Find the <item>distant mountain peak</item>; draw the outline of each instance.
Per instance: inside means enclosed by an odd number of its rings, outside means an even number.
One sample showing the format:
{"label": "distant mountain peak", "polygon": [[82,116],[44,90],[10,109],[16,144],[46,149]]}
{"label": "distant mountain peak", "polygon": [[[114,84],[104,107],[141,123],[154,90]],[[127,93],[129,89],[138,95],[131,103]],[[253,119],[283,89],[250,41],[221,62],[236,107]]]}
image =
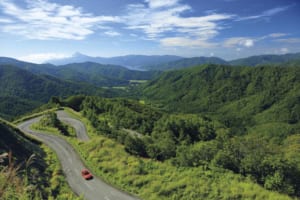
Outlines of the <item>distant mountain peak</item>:
{"label": "distant mountain peak", "polygon": [[90,57],[86,55],[79,52],[75,52],[72,56],[73,57]]}

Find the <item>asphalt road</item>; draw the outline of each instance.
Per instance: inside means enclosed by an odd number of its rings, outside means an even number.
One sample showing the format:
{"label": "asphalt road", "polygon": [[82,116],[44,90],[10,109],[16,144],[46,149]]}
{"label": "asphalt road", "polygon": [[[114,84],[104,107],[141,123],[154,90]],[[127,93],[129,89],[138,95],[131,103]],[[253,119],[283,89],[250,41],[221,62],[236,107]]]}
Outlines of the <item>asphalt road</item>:
{"label": "asphalt road", "polygon": [[88,137],[85,125],[80,121],[76,119],[70,117],[69,114],[62,110],[56,112],[57,114],[58,119],[74,127],[76,132],[77,138],[83,141],[88,141],[89,139],[89,137]]}
{"label": "asphalt road", "polygon": [[35,136],[55,151],[61,163],[62,169],[65,175],[66,179],[70,186],[73,191],[78,195],[83,195],[84,199],[89,200],[137,200],[137,198],[119,190],[106,183],[99,178],[94,176],[92,180],[86,181],[81,175],[81,171],[85,166],[76,152],[70,144],[60,137],[53,135],[44,134],[37,131],[30,130],[30,125],[38,121],[41,118],[39,117],[24,122],[18,126],[21,130],[27,133]]}

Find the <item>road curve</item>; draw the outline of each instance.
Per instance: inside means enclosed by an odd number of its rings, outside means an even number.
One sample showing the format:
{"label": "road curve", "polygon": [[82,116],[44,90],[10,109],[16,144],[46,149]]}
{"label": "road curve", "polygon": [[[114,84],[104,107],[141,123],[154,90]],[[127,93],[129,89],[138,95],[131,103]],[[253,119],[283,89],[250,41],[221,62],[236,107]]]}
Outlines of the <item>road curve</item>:
{"label": "road curve", "polygon": [[81,195],[87,200],[137,200],[139,199],[119,190],[106,183],[100,179],[95,176],[93,180],[85,181],[81,175],[81,169],[86,168],[76,152],[70,144],[60,137],[53,135],[44,134],[37,131],[34,131],[29,128],[31,124],[35,123],[39,121],[41,117],[37,118],[31,119],[22,123],[18,126],[22,131],[28,134],[35,136],[55,151],[61,163],[62,169],[71,188],[77,195]]}
{"label": "road curve", "polygon": [[89,139],[85,126],[82,122],[76,119],[70,117],[69,114],[62,110],[56,112],[57,114],[58,119],[70,125],[75,128],[76,134],[78,139],[82,140],[83,141],[88,141]]}

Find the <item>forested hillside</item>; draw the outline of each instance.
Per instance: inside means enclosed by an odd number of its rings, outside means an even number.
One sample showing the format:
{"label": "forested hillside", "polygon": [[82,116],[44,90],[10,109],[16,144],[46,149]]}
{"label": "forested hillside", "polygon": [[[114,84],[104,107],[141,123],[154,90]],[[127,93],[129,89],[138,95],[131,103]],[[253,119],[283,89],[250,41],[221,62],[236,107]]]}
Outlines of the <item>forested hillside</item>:
{"label": "forested hillside", "polygon": [[57,66],[49,64],[37,64],[26,62],[20,61],[12,58],[0,57],[0,65],[10,65],[15,66],[28,71],[37,75],[47,75],[66,80],[77,82],[87,83],[102,87],[119,86],[125,86],[129,85],[131,80],[150,80],[161,73],[157,71],[143,71],[131,70],[125,67],[117,65],[103,64],[92,62],[73,63],[65,65]]}
{"label": "forested hillside", "polygon": [[107,57],[93,57],[82,54],[77,52],[72,57],[61,59],[51,60],[47,61],[56,65],[65,65],[73,63],[93,62],[98,64],[119,65],[127,67],[131,69],[143,69],[144,66],[153,65],[164,63],[177,60],[182,59],[182,57],[169,55],[155,55],[151,56],[143,55],[129,55],[125,56]]}
{"label": "forested hillside", "polygon": [[0,65],[0,87],[1,91],[0,96],[1,101],[0,104],[0,116],[4,117],[8,119],[13,116],[21,115],[44,103],[48,102],[52,96],[58,96],[65,97],[69,95],[76,94],[104,94],[103,90],[98,89],[90,86],[66,81],[61,80],[50,76],[40,75],[36,75],[31,73],[27,71],[14,66],[4,65]]}
{"label": "forested hillside", "polygon": [[204,64],[227,64],[229,63],[220,58],[216,57],[193,57],[191,58],[184,58],[174,61],[161,64],[154,65],[150,65],[145,67],[144,68],[148,70],[154,70],[165,71],[170,70],[181,69],[196,66]]}
{"label": "forested hillside", "polygon": [[[299,122],[284,122],[276,120],[276,114],[271,111],[265,115],[273,120],[262,123],[254,123],[249,117],[240,119],[241,126],[233,124],[221,113],[219,117],[216,113],[178,114],[171,114],[153,108],[137,101],[121,99],[105,99],[97,97],[76,96],[61,103],[79,111],[88,119],[99,135],[113,138],[125,146],[125,150],[133,155],[149,158],[169,163],[176,167],[183,167],[187,170],[200,167],[207,170],[217,171],[223,168],[250,178],[253,182],[262,185],[264,188],[299,197],[300,185],[298,181],[300,177],[300,161],[297,157],[300,151],[299,141],[300,137]],[[227,111],[228,115],[234,115],[235,112]],[[281,112],[285,112],[284,108],[278,108]],[[250,108],[256,109],[256,104]],[[204,70],[208,68],[200,68]]]}
{"label": "forested hillside", "polygon": [[[212,65],[207,65],[183,70],[166,72],[161,76],[145,85],[143,90],[144,96],[150,100],[161,104],[162,107],[172,112],[197,113],[217,113],[223,116],[223,118],[229,120],[232,118],[249,118],[260,117],[260,121],[278,121],[292,123],[294,124],[299,122],[299,116],[295,113],[299,113],[300,81],[300,67],[236,67]],[[273,117],[268,119],[267,114],[272,114]]]}
{"label": "forested hillside", "polygon": [[[261,67],[236,67],[212,65],[205,66],[176,71],[171,71],[148,83],[143,90],[146,99],[172,113],[200,113],[223,124],[227,131],[225,135],[216,134],[217,139],[185,149],[181,149],[176,155],[183,159],[182,164],[190,163],[194,165],[197,159],[208,161],[217,165],[245,175],[251,174],[257,182],[263,184],[266,188],[275,189],[287,192],[293,187],[290,183],[296,184],[293,193],[299,196],[299,182],[292,177],[299,173],[299,159],[290,157],[292,154],[299,153],[300,114],[300,67],[281,67],[277,66]],[[199,152],[207,152],[202,159]],[[213,143],[224,137],[221,143]],[[279,185],[273,185],[276,177]],[[214,152],[214,148],[219,149]],[[279,184],[280,180],[284,181]]]}
{"label": "forested hillside", "polygon": [[98,86],[120,86],[129,85],[130,80],[148,80],[153,78],[160,73],[159,72],[149,71],[140,71],[130,70],[126,68],[121,66],[111,65],[105,65],[89,62],[83,63],[76,63],[60,66],[58,70],[54,73],[50,74],[63,79],[68,80],[84,82],[92,84]]}
{"label": "forested hillside", "polygon": [[288,62],[298,61],[299,63],[300,57],[300,53],[293,53],[295,54],[290,53],[292,54],[276,55],[263,55],[253,56],[245,58],[242,58],[230,61],[229,63],[232,65],[243,66],[253,66],[271,64],[282,64]]}

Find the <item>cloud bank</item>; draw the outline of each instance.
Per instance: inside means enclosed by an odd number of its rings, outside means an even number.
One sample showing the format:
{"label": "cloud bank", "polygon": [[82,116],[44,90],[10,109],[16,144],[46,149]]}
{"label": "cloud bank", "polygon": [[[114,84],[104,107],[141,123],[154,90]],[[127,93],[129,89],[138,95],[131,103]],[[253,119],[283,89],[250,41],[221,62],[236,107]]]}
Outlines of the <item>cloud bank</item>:
{"label": "cloud bank", "polygon": [[8,0],[0,0],[0,7],[7,18],[0,19],[0,23],[4,23],[0,29],[4,32],[20,35],[30,39],[46,40],[53,39],[60,39],[83,40],[89,35],[93,34],[95,30],[100,28],[107,23],[118,22],[120,19],[114,16],[95,16],[92,14],[83,12],[81,8],[77,8],[70,5],[60,5],[55,3],[51,3],[45,0],[26,0],[27,6],[26,8],[22,8]]}

